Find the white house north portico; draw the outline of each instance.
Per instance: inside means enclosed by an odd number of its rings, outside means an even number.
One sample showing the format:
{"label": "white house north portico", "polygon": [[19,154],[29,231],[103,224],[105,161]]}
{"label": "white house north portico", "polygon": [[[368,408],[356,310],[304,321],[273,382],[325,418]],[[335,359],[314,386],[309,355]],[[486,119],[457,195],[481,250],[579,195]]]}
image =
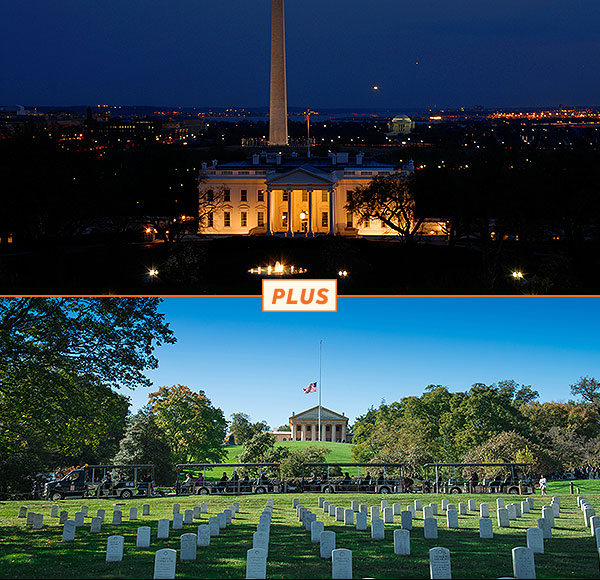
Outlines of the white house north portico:
{"label": "white house north portico", "polygon": [[319,414],[319,405],[308,410],[298,414],[293,414],[289,419],[290,428],[292,441],[318,441],[347,442],[347,434],[348,418],[321,406],[321,437],[318,436]]}

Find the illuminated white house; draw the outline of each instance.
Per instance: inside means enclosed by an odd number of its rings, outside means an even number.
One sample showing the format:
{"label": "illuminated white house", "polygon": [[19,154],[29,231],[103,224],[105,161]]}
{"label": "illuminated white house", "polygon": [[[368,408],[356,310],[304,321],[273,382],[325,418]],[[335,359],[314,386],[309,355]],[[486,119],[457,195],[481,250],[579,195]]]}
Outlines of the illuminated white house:
{"label": "illuminated white house", "polygon": [[351,157],[346,153],[331,154],[327,157],[301,157],[293,152],[289,157],[277,152],[269,151],[254,155],[247,161],[219,164],[215,161],[211,167],[203,166],[199,188],[200,205],[218,195],[223,201],[199,226],[201,233],[219,235],[259,235],[312,236],[322,234],[331,234],[353,236],[397,236],[396,232],[376,220],[362,221],[345,210],[345,205],[352,190],[360,185],[367,185],[375,176],[396,173],[407,176],[415,170],[412,162],[402,167],[379,163],[367,158],[361,153]]}

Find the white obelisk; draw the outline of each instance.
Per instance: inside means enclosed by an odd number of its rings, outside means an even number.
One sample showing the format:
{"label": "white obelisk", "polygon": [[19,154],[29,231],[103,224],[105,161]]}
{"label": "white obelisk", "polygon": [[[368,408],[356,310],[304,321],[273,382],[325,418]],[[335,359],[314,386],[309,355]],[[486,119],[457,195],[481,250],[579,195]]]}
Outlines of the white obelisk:
{"label": "white obelisk", "polygon": [[285,21],[284,0],[272,0],[272,26],[271,49],[271,73],[270,96],[270,122],[269,145],[288,146],[287,107],[286,59],[285,44]]}

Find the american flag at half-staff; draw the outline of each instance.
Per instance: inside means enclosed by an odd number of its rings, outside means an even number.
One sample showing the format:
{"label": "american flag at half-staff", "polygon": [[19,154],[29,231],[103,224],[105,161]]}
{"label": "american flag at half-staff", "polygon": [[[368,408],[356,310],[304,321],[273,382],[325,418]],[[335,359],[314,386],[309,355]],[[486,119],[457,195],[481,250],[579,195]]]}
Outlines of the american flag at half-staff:
{"label": "american flag at half-staff", "polygon": [[308,387],[303,388],[304,393],[309,394],[307,393],[317,392],[317,383],[315,382],[312,383],[307,386]]}

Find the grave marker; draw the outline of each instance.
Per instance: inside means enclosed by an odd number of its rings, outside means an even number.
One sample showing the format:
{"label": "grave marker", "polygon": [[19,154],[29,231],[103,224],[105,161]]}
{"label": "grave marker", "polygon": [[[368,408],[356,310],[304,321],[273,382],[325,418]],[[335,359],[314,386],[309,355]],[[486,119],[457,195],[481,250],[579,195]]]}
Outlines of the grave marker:
{"label": "grave marker", "polygon": [[518,579],[535,579],[536,577],[535,571],[534,556],[533,550],[525,547],[517,547],[512,549],[513,571],[514,577]]}
{"label": "grave marker", "polygon": [[[26,521],[26,525],[28,526],[32,526],[33,522],[33,518],[35,514],[35,512],[33,512],[29,511],[28,513],[27,511]],[[77,513],[76,515],[76,521],[77,519]]]}
{"label": "grave marker", "polygon": [[124,537],[120,535],[113,535],[108,537],[107,543],[106,556],[106,562],[118,562],[122,561],[123,557]]}
{"label": "grave marker", "polygon": [[193,524],[193,510],[184,510],[184,523],[185,525],[189,525]]}
{"label": "grave marker", "polygon": [[300,502],[299,498],[293,498],[292,503],[292,508],[297,508],[300,503]]}
{"label": "grave marker", "polygon": [[147,516],[150,515],[150,504],[143,504],[143,508],[142,513],[143,516]]}
{"label": "grave marker", "polygon": [[410,556],[410,532],[405,529],[396,529],[393,534],[394,542],[394,553],[397,555],[401,555]]}
{"label": "grave marker", "polygon": [[18,514],[19,519],[20,518],[24,518],[26,517],[28,508],[25,506],[20,506]]}
{"label": "grave marker", "polygon": [[76,528],[74,520],[66,520],[63,527],[62,542],[74,541]]}
{"label": "grave marker", "polygon": [[89,507],[86,505],[82,505],[80,509],[80,512],[82,512],[84,516],[84,518],[88,516],[89,511]]}
{"label": "grave marker", "polygon": [[360,504],[359,507],[359,511],[363,513],[368,514],[368,508],[367,504]]}
{"label": "grave marker", "polygon": [[432,503],[428,506],[431,507],[433,516],[437,516],[438,514],[438,504],[436,503]]}
{"label": "grave marker", "polygon": [[595,537],[596,535],[596,529],[600,527],[600,516],[592,516],[590,519],[590,527],[591,535]]}
{"label": "grave marker", "polygon": [[412,514],[410,511],[406,510],[407,511],[402,511],[400,515],[401,517],[401,528],[409,531],[412,530]]}
{"label": "grave marker", "polygon": [[529,502],[525,501],[522,501],[521,504],[521,509],[523,514],[528,513],[530,513],[530,509]]}
{"label": "grave marker", "polygon": [[352,579],[352,550],[340,548],[332,550],[332,579]]}
{"label": "grave marker", "polygon": [[210,526],[207,524],[202,524],[198,526],[197,535],[197,545],[200,547],[206,547],[210,546]]}
{"label": "grave marker", "polygon": [[331,553],[335,548],[336,540],[335,536],[335,532],[331,531],[323,531],[320,536],[320,557],[326,559],[331,558]]}
{"label": "grave marker", "polygon": [[506,506],[506,508],[508,515],[508,519],[512,521],[516,520],[517,518],[516,510],[514,502]]}
{"label": "grave marker", "polygon": [[469,501],[468,499],[468,507],[469,511],[477,511],[476,502],[474,499],[470,499]]}
{"label": "grave marker", "polygon": [[91,519],[90,533],[100,533],[101,531],[102,520],[101,518],[96,516]]}
{"label": "grave marker", "polygon": [[483,504],[480,504],[480,518],[488,518],[490,517],[489,508],[489,504],[485,503],[481,503]]}
{"label": "grave marker", "polygon": [[[120,511],[113,511],[112,525],[121,525],[122,521],[122,512]],[[75,514],[75,520],[77,523],[77,518],[78,514]],[[81,517],[82,522],[81,526],[83,523],[83,517]]]}
{"label": "grave marker", "polygon": [[64,524],[68,519],[68,512],[63,510],[63,511],[60,512],[59,517],[59,524]]}
{"label": "grave marker", "polygon": [[394,503],[392,507],[393,509],[393,515],[400,515],[402,511],[402,508],[400,503]]}
{"label": "grave marker", "polygon": [[551,539],[552,537],[552,529],[547,519],[545,518],[538,518],[537,521],[537,527],[542,530],[544,539]]}
{"label": "grave marker", "polygon": [[[544,506],[542,509],[542,517],[548,520],[550,527],[553,528],[555,527],[554,515],[554,511],[552,507],[548,506]],[[589,526],[589,518],[586,518],[586,526]],[[596,514],[592,514],[590,515],[594,515]]]}
{"label": "grave marker", "polygon": [[447,527],[450,529],[459,529],[458,512],[455,510],[448,510],[446,516],[447,514]]}
{"label": "grave marker", "polygon": [[180,512],[180,504],[176,503],[177,504],[173,504],[173,506],[172,511],[173,515],[181,513]]}
{"label": "grave marker", "polygon": [[382,519],[376,518],[377,519],[372,519],[371,524],[371,539],[376,540],[385,540],[384,522]]}
{"label": "grave marker", "polygon": [[172,525],[173,530],[179,530],[183,529],[183,514],[179,513],[175,513],[174,515],[173,513],[173,527]]}
{"label": "grave marker", "polygon": [[367,530],[367,513],[363,512],[358,512],[356,515],[356,530],[359,531],[363,531]]}
{"label": "grave marker", "polygon": [[[208,512],[208,507],[206,502],[202,502],[200,505],[200,509],[201,513],[203,513],[207,514]],[[239,507],[239,504],[238,505]]]}
{"label": "grave marker", "polygon": [[527,547],[531,549],[535,555],[535,553],[544,554],[544,544],[543,529],[537,528],[528,528],[526,533],[527,535]]}
{"label": "grave marker", "polygon": [[153,578],[156,580],[172,580],[175,578],[176,560],[176,550],[167,548],[159,550],[155,553],[155,561]]}
{"label": "grave marker", "polygon": [[253,548],[247,551],[246,579],[266,579],[266,572],[267,554],[265,549]]}
{"label": "grave marker", "polygon": [[383,519],[384,523],[393,523],[394,519],[393,518],[393,508],[391,507],[385,507],[383,511]]}
{"label": "grave marker", "polygon": [[458,507],[458,511],[460,515],[467,515],[467,504],[464,502],[459,502]]}
{"label": "grave marker", "polygon": [[323,507],[324,499],[324,497],[320,496],[318,499],[318,507],[321,508]]}
{"label": "grave marker", "polygon": [[508,511],[506,508],[499,508],[497,511],[497,515],[498,527],[510,527],[510,523]]}
{"label": "grave marker", "polygon": [[267,553],[267,557],[268,554],[269,535],[263,532],[253,532],[253,549],[264,549]]}
{"label": "grave marker", "polygon": [[353,509],[346,509],[344,512],[344,524],[347,525],[354,525],[354,513],[355,513]]}
{"label": "grave marker", "polygon": [[59,507],[57,504],[53,504],[51,508],[51,513],[50,517],[54,518],[58,518],[59,514]]}
{"label": "grave marker", "polygon": [[138,511],[137,507],[131,507],[129,511],[129,519],[130,521],[135,520],[137,520],[138,515]]}
{"label": "grave marker", "polygon": [[322,508],[324,513],[329,513],[329,508],[330,502],[328,501],[324,501],[323,504]]}
{"label": "grave marker", "polygon": [[438,537],[437,520],[434,518],[427,518],[424,522],[424,539],[437,539]]}
{"label": "grave marker", "polygon": [[380,518],[379,517],[379,506],[371,506],[370,512],[371,518],[371,520]]}
{"label": "grave marker", "polygon": [[33,515],[32,528],[35,529],[42,529],[43,525],[43,514],[39,514],[37,513]]}
{"label": "grave marker", "polygon": [[441,506],[443,511],[445,511],[446,510],[449,503],[449,500],[447,499],[442,499]]}
{"label": "grave marker", "polygon": [[324,530],[324,523],[320,521],[316,521],[311,522],[311,543],[319,543],[321,534]]}
{"label": "grave marker", "polygon": [[336,521],[344,522],[344,507],[336,507]]}
{"label": "grave marker", "polygon": [[480,538],[485,539],[489,539],[493,538],[493,531],[492,520],[489,518],[479,518],[479,526]]}
{"label": "grave marker", "polygon": [[220,530],[218,519],[217,517],[210,517],[208,523],[210,530],[210,536],[213,537],[219,536]]}
{"label": "grave marker", "polygon": [[158,519],[158,528],[157,539],[167,539],[169,536],[170,521],[166,518]]}
{"label": "grave marker", "polygon": [[336,507],[334,504],[330,504],[328,507],[330,517],[334,517],[336,513]]}
{"label": "grave marker", "polygon": [[196,534],[192,533],[186,533],[181,535],[180,540],[180,557],[181,561],[195,561],[197,553],[197,538]]}
{"label": "grave marker", "polygon": [[430,570],[430,579],[452,579],[451,573],[450,552],[448,549],[441,547],[434,547],[429,550]]}
{"label": "grave marker", "polygon": [[105,520],[105,516],[106,512],[105,509],[98,509],[97,512],[96,517],[97,517],[101,518],[102,522],[103,524]]}
{"label": "grave marker", "polygon": [[151,533],[151,529],[149,526],[137,527],[136,544],[136,548],[150,548]]}

